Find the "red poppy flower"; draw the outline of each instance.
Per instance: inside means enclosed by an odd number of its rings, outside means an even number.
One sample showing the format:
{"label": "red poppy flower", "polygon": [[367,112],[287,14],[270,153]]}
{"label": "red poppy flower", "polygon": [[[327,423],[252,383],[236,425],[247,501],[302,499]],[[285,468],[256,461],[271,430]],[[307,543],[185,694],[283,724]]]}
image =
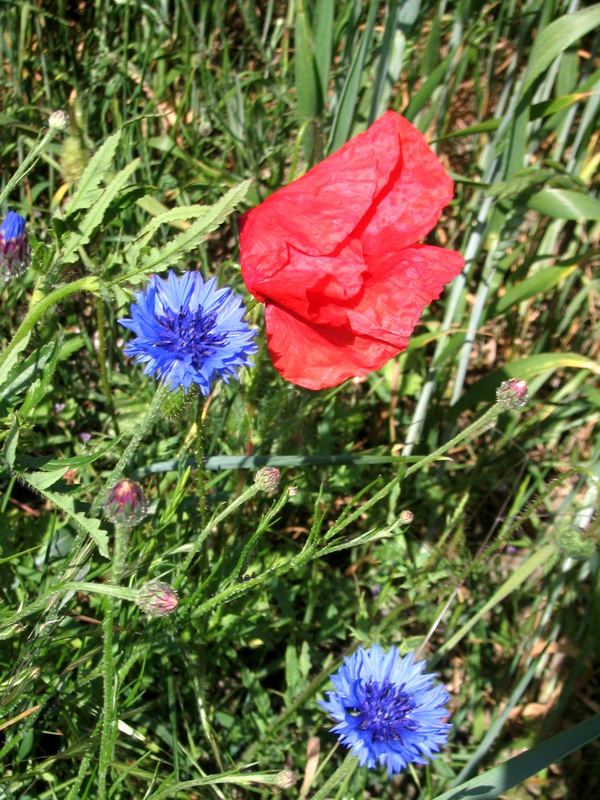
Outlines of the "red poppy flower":
{"label": "red poppy flower", "polygon": [[424,308],[441,294],[444,285],[459,273],[464,261],[457,252],[416,243],[431,230],[453,195],[453,183],[419,131],[397,113],[388,111],[366,130],[294,182],[276,192],[244,216],[240,240],[242,273],[248,290],[266,306],[266,326],[269,351],[276,369],[289,381],[312,390],[334,386],[351,377],[367,375],[405,348]]}

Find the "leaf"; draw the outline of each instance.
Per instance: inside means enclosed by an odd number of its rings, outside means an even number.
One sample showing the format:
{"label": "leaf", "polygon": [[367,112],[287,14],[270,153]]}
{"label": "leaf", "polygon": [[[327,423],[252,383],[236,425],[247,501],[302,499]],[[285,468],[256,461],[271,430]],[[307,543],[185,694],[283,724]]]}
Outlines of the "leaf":
{"label": "leaf", "polygon": [[554,288],[577,269],[577,265],[545,268],[515,285],[509,287],[505,294],[495,303],[487,317],[491,318],[503,313],[512,306],[527,299],[544,293]]}
{"label": "leaf", "polygon": [[62,337],[55,341],[48,342],[19,364],[15,365],[6,377],[5,381],[0,385],[0,414],[4,407],[13,405],[18,395],[29,388],[53,359],[55,368],[62,343]]}
{"label": "leaf", "polygon": [[101,555],[109,559],[107,532],[102,528],[99,520],[87,517],[84,513],[75,510],[73,497],[68,494],[60,494],[48,491],[47,487],[51,486],[64,475],[66,468],[53,472],[17,473],[18,478],[38,492],[69,517],[79,529],[85,531],[96,544]]}
{"label": "leaf", "polygon": [[537,746],[487,771],[451,790],[437,796],[435,800],[492,800],[512,788],[600,736],[600,714],[596,714],[588,719],[560,733]]}
{"label": "leaf", "polygon": [[527,69],[520,92],[520,99],[524,96],[534,82],[550,65],[554,59],[576,41],[600,25],[600,3],[562,16],[552,22],[538,34],[531,51]]}
{"label": "leaf", "polygon": [[571,219],[600,220],[600,201],[591,195],[565,189],[553,188],[545,188],[529,197],[527,203],[528,207],[548,216],[559,219]]}
{"label": "leaf", "polygon": [[99,187],[110,167],[122,134],[122,129],[109,136],[90,160],[83,173],[79,182],[77,190],[68,204],[66,218],[70,217],[77,211],[85,210],[95,203],[101,193]]}
{"label": "leaf", "polygon": [[491,132],[498,129],[501,123],[502,119],[489,119],[482,122],[459,130],[453,131],[430,141],[435,142],[444,141],[449,139],[482,133]]}
{"label": "leaf", "polygon": [[472,386],[451,409],[456,414],[467,408],[473,408],[481,401],[493,402],[496,390],[502,381],[512,377],[528,380],[547,372],[551,373],[559,369],[569,368],[578,369],[586,369],[596,374],[600,374],[600,363],[577,353],[556,352],[539,354],[513,361],[487,375]]}
{"label": "leaf", "polygon": [[139,158],[133,160],[130,164],[116,174],[80,223],[78,231],[68,237],[61,255],[61,261],[65,264],[71,263],[77,260],[78,256],[77,252],[78,248],[88,243],[92,234],[101,224],[107,210],[111,203],[128,181],[130,177],[137,168],[140,162]]}
{"label": "leaf", "polygon": [[185,231],[174,238],[161,248],[155,248],[142,260],[140,269],[133,273],[119,277],[116,281],[120,282],[152,272],[160,272],[179,260],[198,245],[201,241],[221,224],[244,199],[252,183],[251,179],[247,180],[229,190],[217,203],[206,207],[206,213]]}

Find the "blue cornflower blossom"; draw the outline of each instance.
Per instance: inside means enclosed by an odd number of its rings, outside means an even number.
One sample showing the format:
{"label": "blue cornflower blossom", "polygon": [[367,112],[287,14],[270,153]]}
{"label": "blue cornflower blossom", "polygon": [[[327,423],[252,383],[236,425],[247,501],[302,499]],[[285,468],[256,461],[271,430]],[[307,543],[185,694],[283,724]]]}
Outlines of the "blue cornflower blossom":
{"label": "blue cornflower blossom", "polygon": [[146,289],[136,294],[136,301],[131,308],[131,318],[118,320],[122,325],[132,330],[137,336],[125,348],[124,352],[145,365],[145,374],[153,374],[172,389],[182,388],[186,391],[195,383],[203,395],[209,395],[213,378],[220,377],[227,382],[231,376],[235,376],[238,368],[249,363],[248,356],[258,350],[254,340],[255,334],[243,320],[245,311],[241,297],[228,288],[217,289],[215,277],[205,282],[199,272],[188,272],[180,277],[170,270],[167,278],[152,277]]}
{"label": "blue cornflower blossom", "polygon": [[7,281],[25,272],[30,264],[30,250],[26,233],[26,220],[16,212],[8,211],[0,226],[0,273],[6,282]]}
{"label": "blue cornflower blossom", "polygon": [[389,776],[401,772],[409,763],[426,764],[446,743],[451,726],[443,721],[448,717],[447,703],[448,695],[432,674],[422,674],[426,662],[414,662],[413,652],[402,658],[394,646],[386,654],[378,644],[366,649],[360,648],[344,660],[340,668],[331,678],[335,691],[328,693],[328,699],[319,703],[337,723],[331,730],[337,734],[341,742],[358,757],[360,765],[374,768],[379,764],[387,767]]}

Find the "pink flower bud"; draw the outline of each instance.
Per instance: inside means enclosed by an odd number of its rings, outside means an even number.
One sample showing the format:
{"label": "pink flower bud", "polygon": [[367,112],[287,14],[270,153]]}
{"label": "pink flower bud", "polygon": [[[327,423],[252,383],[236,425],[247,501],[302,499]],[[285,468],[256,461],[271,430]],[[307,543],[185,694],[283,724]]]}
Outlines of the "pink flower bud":
{"label": "pink flower bud", "polygon": [[256,472],[254,482],[258,489],[261,491],[270,493],[275,491],[279,485],[280,477],[280,470],[275,467],[263,467]]}
{"label": "pink flower bud", "polygon": [[165,616],[170,614],[176,610],[179,602],[177,592],[167,584],[159,581],[151,581],[143,586],[138,595],[136,603],[144,612],[150,616]]}
{"label": "pink flower bud", "polygon": [[497,390],[496,395],[497,402],[502,405],[504,409],[517,409],[523,407],[527,401],[527,392],[528,388],[525,380],[514,378],[503,382]]}
{"label": "pink flower bud", "polygon": [[116,525],[129,528],[138,524],[146,515],[147,509],[142,488],[138,483],[129,479],[122,479],[113,485],[104,508],[105,516]]}

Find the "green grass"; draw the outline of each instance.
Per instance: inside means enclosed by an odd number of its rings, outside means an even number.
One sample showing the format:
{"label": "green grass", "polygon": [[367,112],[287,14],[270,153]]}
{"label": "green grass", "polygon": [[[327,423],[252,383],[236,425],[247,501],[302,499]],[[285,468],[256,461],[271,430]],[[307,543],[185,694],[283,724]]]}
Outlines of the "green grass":
{"label": "green grass", "polygon": [[[356,770],[332,798],[576,797],[597,792],[600,610],[597,504],[600,475],[597,306],[598,200],[595,191],[600,93],[597,53],[600,6],[544,0],[524,2],[335,2],[329,0],[66,4],[1,3],[0,192],[43,136],[49,112],[68,109],[70,128],[55,135],[6,201],[27,218],[35,253],[31,270],[2,289],[0,395],[2,462],[0,604],[0,797],[36,799],[101,797],[104,772],[110,798],[270,797],[275,774],[290,766],[300,778],[287,795],[299,798],[310,736],[320,739],[320,771],[306,796],[316,793],[344,758],[316,702],[344,653],[373,642],[421,650],[450,690],[453,728],[449,746],[434,763],[388,781],[384,771]],[[456,180],[456,196],[429,241],[462,250],[468,267],[426,314],[408,349],[369,378],[315,394],[285,383],[270,364],[262,332],[254,369],[212,396],[204,427],[206,510],[197,502],[202,482],[196,471],[198,397],[176,398],[141,430],[156,387],[124,357],[120,319],[150,272],[197,267],[244,293],[237,252],[237,212],[250,207],[357,133],[390,106],[425,133]],[[98,509],[103,487],[135,432],[144,434],[132,452],[126,473],[142,481],[151,508],[148,518],[132,531],[120,586],[114,586],[114,531]],[[149,620],[129,598],[131,591],[155,578],[179,586],[178,612]],[[502,379],[519,376],[529,381],[530,403],[477,427]],[[221,459],[255,455],[284,463],[281,487],[273,498],[254,491],[251,472]],[[477,425],[437,460],[426,458],[473,424]],[[249,304],[251,321],[262,326],[262,306]],[[113,670],[117,687],[114,705],[106,690]],[[458,787],[471,778],[486,790]]]}

